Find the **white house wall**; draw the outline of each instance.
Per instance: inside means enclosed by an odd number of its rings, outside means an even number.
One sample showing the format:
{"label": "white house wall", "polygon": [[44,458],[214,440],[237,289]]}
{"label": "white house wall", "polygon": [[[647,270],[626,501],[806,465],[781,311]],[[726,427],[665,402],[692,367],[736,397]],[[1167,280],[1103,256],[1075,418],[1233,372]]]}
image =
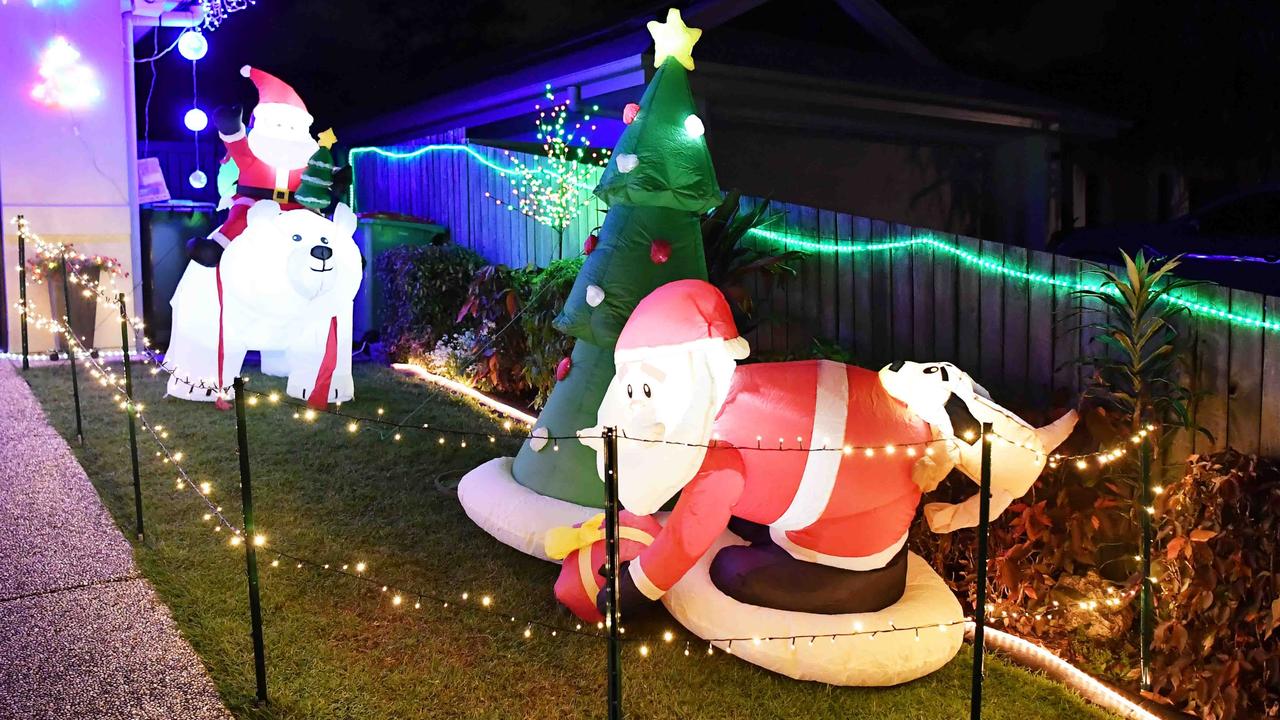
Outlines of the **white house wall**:
{"label": "white house wall", "polygon": [[[3,218],[4,301],[7,314],[3,339],[7,349],[16,350],[20,347],[17,310],[17,233],[11,221],[19,212],[27,217],[33,231],[50,241],[74,243],[79,251],[111,256],[122,262],[130,274],[120,287],[133,298],[132,286],[139,280],[136,270],[136,194],[133,162],[135,141],[131,38],[119,0],[83,0],[70,4],[12,0],[0,6],[0,214]],[[57,36],[65,37],[81,54],[80,61],[90,67],[101,94],[96,101],[80,109],[48,107],[32,98],[32,89],[39,81],[38,68],[42,51]],[[119,347],[118,321],[114,309],[98,307],[98,346]],[[36,313],[49,314],[48,290],[43,286],[30,286],[28,295]],[[48,333],[31,330],[31,350],[48,350],[53,344]]]}

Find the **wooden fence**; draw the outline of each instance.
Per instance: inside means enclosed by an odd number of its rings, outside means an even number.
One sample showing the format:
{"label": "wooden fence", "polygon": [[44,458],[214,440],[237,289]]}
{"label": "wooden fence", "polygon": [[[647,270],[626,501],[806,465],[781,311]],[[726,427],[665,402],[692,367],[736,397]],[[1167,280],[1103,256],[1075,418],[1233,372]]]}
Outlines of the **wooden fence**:
{"label": "wooden fence", "polygon": [[[421,216],[449,228],[453,242],[471,249],[492,262],[517,267],[533,264],[542,266],[561,256],[557,232],[512,208],[511,179],[483,163],[507,169],[513,166],[511,155],[531,165],[539,163],[536,157],[481,145],[466,145],[473,153],[457,149],[421,150],[429,146],[454,146],[467,144],[461,130],[425,138],[414,144],[394,147],[393,152],[406,155],[416,152],[422,153],[410,158],[388,157],[370,152],[359,154],[355,161],[355,196],[357,212],[388,211]],[[583,202],[581,211],[563,234],[563,257],[578,256],[587,235],[602,223],[606,206],[589,193],[603,170],[594,168],[581,195]]]}
{"label": "wooden fence", "polygon": [[[856,363],[873,369],[897,359],[950,361],[967,371],[1009,406],[1044,410],[1074,405],[1090,372],[1072,361],[1097,350],[1096,332],[1073,327],[1106,318],[1104,306],[1075,297],[1068,288],[983,267],[973,259],[1022,272],[1089,284],[1097,280],[1080,261],[1036,251],[797,205],[773,203],[769,233],[751,236],[757,247],[807,250],[795,277],[779,284],[756,283],[763,323],[747,336],[757,356],[808,355],[818,337],[850,350]],[[558,256],[555,233],[514,211],[505,210],[483,194],[510,193],[508,179],[461,151],[430,152],[411,159],[388,159],[365,153],[357,162],[358,209],[395,211],[425,216],[450,227],[454,240],[494,262],[511,265],[544,264]],[[1280,455],[1280,331],[1248,327],[1203,313],[1178,320],[1179,329],[1193,339],[1190,361],[1197,389],[1206,393],[1198,404],[1197,422],[1213,433],[1214,442],[1199,438],[1180,449],[1201,452],[1230,446],[1245,452]],[[1208,285],[1188,293],[1204,303],[1238,315],[1280,322],[1280,298]],[[604,206],[592,199],[564,236],[564,255],[579,253],[582,239],[602,220]],[[917,240],[928,237],[947,248],[917,241],[886,250],[851,252],[851,244]],[[510,165],[502,150],[471,146],[500,167]],[[463,142],[461,135],[432,138],[424,143]],[[813,250],[813,240],[838,249]]]}

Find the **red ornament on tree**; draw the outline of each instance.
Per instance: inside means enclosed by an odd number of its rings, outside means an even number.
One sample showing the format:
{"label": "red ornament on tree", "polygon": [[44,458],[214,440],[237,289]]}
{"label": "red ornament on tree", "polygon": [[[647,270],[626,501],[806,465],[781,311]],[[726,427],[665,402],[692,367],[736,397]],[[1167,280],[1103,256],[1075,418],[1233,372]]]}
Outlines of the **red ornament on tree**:
{"label": "red ornament on tree", "polygon": [[662,239],[656,239],[652,241],[650,251],[650,259],[656,264],[662,264],[668,261],[671,255],[671,245],[669,241]]}
{"label": "red ornament on tree", "polygon": [[623,122],[628,125],[632,123],[640,111],[640,106],[635,103],[629,103],[624,107],[623,114]]}
{"label": "red ornament on tree", "polygon": [[555,374],[557,381],[563,381],[572,369],[572,359],[566,355],[557,365]]}
{"label": "red ornament on tree", "polygon": [[590,254],[595,248],[598,242],[598,236],[594,233],[589,234],[584,243],[583,250],[585,254]]}

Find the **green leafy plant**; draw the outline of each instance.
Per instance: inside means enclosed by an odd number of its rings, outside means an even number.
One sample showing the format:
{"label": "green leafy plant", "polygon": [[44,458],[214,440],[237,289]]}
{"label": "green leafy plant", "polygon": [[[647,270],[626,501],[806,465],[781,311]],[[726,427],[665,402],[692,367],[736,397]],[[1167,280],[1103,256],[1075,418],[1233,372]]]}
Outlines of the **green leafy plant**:
{"label": "green leafy plant", "polygon": [[556,330],[552,323],[566,301],[585,258],[579,257],[553,261],[545,268],[528,270],[528,281],[523,284],[523,312],[520,317],[520,325],[526,342],[527,352],[523,366],[526,382],[537,393],[532,402],[534,407],[542,407],[556,382],[555,373],[558,363],[572,351],[574,339]]}
{"label": "green leafy plant", "polygon": [[402,361],[431,352],[444,335],[453,331],[459,307],[463,304],[472,277],[483,262],[479,256],[467,249],[450,244],[438,246],[400,246],[382,253],[376,260],[375,270],[379,274],[385,293],[385,316],[381,333],[388,355],[395,360]]}
{"label": "green leafy plant", "polygon": [[61,281],[62,276],[61,263],[64,251],[67,265],[71,273],[96,278],[98,273],[103,272],[122,278],[129,275],[123,269],[119,260],[108,256],[96,255],[88,255],[76,251],[74,245],[69,244],[52,246],[36,242],[32,257],[28,258],[26,263],[29,281],[36,284],[51,280]]}
{"label": "green leafy plant", "polygon": [[849,349],[841,345],[837,341],[821,337],[814,337],[811,346],[811,357],[821,359],[831,360],[846,364],[857,364],[855,354]]}
{"label": "green leafy plant", "polygon": [[763,202],[754,209],[744,212],[740,209],[740,191],[731,190],[720,205],[703,218],[701,227],[709,282],[722,291],[730,305],[739,331],[745,333],[757,327],[760,321],[757,305],[747,284],[753,276],[762,278],[766,291],[776,282],[796,275],[795,263],[807,256],[804,252],[794,250],[777,253],[761,250],[745,242],[749,231],[767,222],[768,201]]}
{"label": "green leafy plant", "polygon": [[457,324],[469,319],[476,322],[480,331],[476,345],[472,350],[472,373],[481,388],[508,393],[519,393],[529,388],[523,366],[527,349],[524,334],[516,323],[521,307],[521,297],[529,279],[527,272],[514,271],[504,265],[486,265],[476,272],[467,288],[467,294],[456,316]]}
{"label": "green leafy plant", "polygon": [[1187,382],[1185,340],[1171,320],[1187,312],[1184,306],[1164,301],[1173,293],[1202,283],[1175,277],[1170,273],[1180,265],[1177,257],[1162,261],[1149,261],[1140,250],[1134,258],[1122,251],[1123,273],[1095,264],[1090,272],[1102,278],[1100,288],[1074,291],[1076,296],[1101,302],[1110,312],[1105,320],[1081,324],[1084,328],[1096,330],[1100,351],[1080,359],[1095,370],[1085,396],[1099,401],[1101,406],[1120,421],[1125,436],[1141,432],[1150,424],[1156,427],[1154,445],[1159,458],[1167,457],[1169,448],[1179,431],[1199,431],[1209,436],[1208,430],[1194,426],[1192,404],[1197,398]]}

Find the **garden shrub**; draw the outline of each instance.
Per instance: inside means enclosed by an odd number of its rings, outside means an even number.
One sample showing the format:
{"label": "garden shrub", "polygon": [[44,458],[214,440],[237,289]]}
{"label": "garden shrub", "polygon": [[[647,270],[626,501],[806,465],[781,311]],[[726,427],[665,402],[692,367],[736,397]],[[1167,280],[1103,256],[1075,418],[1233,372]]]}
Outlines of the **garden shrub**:
{"label": "garden shrub", "polygon": [[546,268],[536,268],[528,271],[528,281],[525,286],[524,309],[520,323],[527,347],[524,369],[527,384],[537,392],[532,404],[540,408],[546,401],[556,381],[555,374],[557,364],[573,350],[574,338],[559,332],[551,324],[563,307],[584,261],[584,256],[553,261]]}
{"label": "garden shrub", "polygon": [[765,201],[751,210],[742,210],[740,206],[740,191],[735,189],[728,192],[720,205],[702,218],[701,232],[709,282],[721,291],[729,305],[738,331],[745,335],[759,326],[762,316],[750,286],[759,283],[762,297],[768,297],[775,282],[783,283],[797,274],[796,264],[807,256],[805,252],[794,250],[777,251],[758,248],[755,243],[747,240],[749,232],[780,218],[767,216],[769,201]]}
{"label": "garden shrub", "polygon": [[1280,577],[1276,571],[1276,555],[1280,541],[1280,463],[1231,451],[1193,458],[1185,477],[1170,484],[1157,499],[1158,559],[1152,573],[1159,578],[1156,596],[1157,623],[1153,646],[1153,693],[1184,711],[1211,720],[1280,716]]}
{"label": "garden shrub", "polygon": [[481,258],[469,250],[456,245],[449,244],[437,246],[400,246],[382,253],[376,260],[376,270],[384,289],[384,318],[381,333],[387,354],[394,360],[401,361],[429,354],[445,334],[453,331],[457,324],[457,314],[465,299],[468,286],[477,269],[483,265]]}
{"label": "garden shrub", "polygon": [[479,324],[475,344],[471,349],[469,376],[480,389],[518,395],[529,388],[524,368],[527,348],[525,337],[518,320],[530,274],[528,270],[513,270],[504,265],[486,265],[477,271],[469,284],[464,302],[457,314],[456,321],[460,323],[469,318]]}
{"label": "garden shrub", "polygon": [[[993,626],[1026,637],[1033,637],[1072,661],[1085,663],[1093,673],[1113,680],[1123,679],[1136,665],[1130,631],[1138,606],[1127,594],[1138,583],[1132,545],[1138,532],[1109,478],[1096,469],[1059,468],[1046,471],[1027,494],[992,521],[989,541],[988,620]],[[940,571],[950,587],[972,608],[976,598],[976,530],[971,528],[940,535],[932,533],[924,523],[917,523],[912,532],[912,548]],[[955,473],[924,501],[958,502],[972,493],[972,480]],[[1081,602],[1115,598],[1115,604],[1081,607]],[[1081,451],[1097,442],[1085,437],[1078,441]],[[1099,664],[1099,652],[1107,659]]]}

